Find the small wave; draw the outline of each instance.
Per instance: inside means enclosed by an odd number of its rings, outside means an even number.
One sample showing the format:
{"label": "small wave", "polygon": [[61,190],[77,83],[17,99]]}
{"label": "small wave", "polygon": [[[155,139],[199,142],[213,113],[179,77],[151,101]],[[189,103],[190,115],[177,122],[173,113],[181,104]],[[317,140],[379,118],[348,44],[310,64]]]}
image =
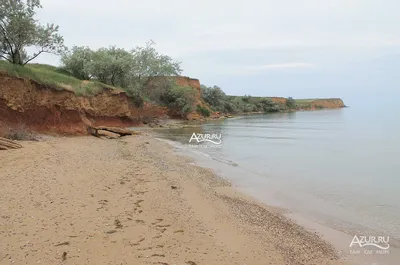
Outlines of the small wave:
{"label": "small wave", "polygon": [[194,155],[203,157],[223,163],[234,167],[238,167],[240,165],[239,164],[233,161],[221,158],[202,151],[199,149],[194,149],[189,147],[191,146],[183,144],[179,142],[161,138],[156,138],[156,139],[169,144],[173,147],[177,149],[187,155]]}

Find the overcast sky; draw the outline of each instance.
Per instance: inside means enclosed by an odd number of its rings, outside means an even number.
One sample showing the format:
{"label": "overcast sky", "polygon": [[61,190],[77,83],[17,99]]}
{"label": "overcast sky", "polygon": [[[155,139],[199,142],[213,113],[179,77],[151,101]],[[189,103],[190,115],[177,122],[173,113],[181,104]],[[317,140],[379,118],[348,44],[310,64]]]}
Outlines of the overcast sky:
{"label": "overcast sky", "polygon": [[[183,62],[184,75],[199,79],[204,85],[220,85],[228,94],[243,94],[277,96],[310,97],[342,97],[351,101],[358,97],[371,97],[384,91],[396,94],[400,84],[398,73],[400,69],[400,1],[396,0],[250,0],[243,1],[233,0],[204,0],[200,1],[168,0],[127,1],[121,0],[70,0],[66,1],[42,0],[43,9],[38,14],[41,22],[53,22],[59,25],[67,46],[82,45],[97,48],[112,45],[129,49],[137,45],[144,45],[150,38],[157,43],[156,48],[161,52]],[[43,56],[36,62],[58,64],[58,59],[51,56]]]}

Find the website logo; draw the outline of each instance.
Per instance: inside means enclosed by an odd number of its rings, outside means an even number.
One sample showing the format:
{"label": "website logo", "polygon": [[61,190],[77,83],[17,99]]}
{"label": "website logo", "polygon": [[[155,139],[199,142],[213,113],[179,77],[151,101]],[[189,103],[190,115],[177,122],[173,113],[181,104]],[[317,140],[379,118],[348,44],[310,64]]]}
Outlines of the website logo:
{"label": "website logo", "polygon": [[389,236],[386,237],[382,236],[374,237],[376,236],[359,236],[355,235],[351,243],[350,244],[350,248],[354,246],[354,245],[358,245],[361,248],[368,246],[372,246],[382,250],[387,250],[390,248],[389,241]]}
{"label": "website logo", "polygon": [[207,142],[213,143],[215,145],[221,145],[222,141],[222,135],[220,134],[199,134],[193,133],[189,141],[189,143],[196,142],[198,143]]}

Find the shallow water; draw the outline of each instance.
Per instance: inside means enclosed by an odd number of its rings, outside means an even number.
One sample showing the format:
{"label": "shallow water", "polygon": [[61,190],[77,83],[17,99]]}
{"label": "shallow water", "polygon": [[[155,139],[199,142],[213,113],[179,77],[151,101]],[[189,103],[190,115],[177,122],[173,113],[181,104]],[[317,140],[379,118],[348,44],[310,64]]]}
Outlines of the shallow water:
{"label": "shallow water", "polygon": [[[229,180],[236,186],[269,204],[287,208],[296,214],[307,217],[311,220],[349,233],[382,236],[390,236],[392,242],[400,240],[400,160],[400,119],[383,114],[376,110],[360,110],[353,107],[344,109],[248,116],[221,121],[209,122],[197,128],[159,130],[160,136],[181,143],[176,145],[180,151],[196,157],[200,165],[210,167]],[[222,143],[220,147],[211,143],[196,145],[188,142],[193,133],[222,134]]]}

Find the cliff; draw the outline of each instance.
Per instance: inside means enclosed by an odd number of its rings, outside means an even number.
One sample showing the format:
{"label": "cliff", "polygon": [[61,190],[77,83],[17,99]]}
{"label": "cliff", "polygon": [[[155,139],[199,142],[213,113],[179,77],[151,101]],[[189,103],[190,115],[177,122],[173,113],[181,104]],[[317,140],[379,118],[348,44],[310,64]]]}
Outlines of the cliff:
{"label": "cliff", "polygon": [[[329,109],[333,109],[346,107],[342,99],[338,98],[328,98],[326,99],[300,99],[296,100],[296,104],[298,109],[303,109],[307,110],[312,109],[322,109],[324,108]],[[278,97],[271,97],[270,99],[274,102],[278,103],[279,104],[286,105],[287,99],[288,98]]]}
{"label": "cliff", "polygon": [[[135,106],[132,99],[124,91],[106,86],[98,94],[87,96],[79,96],[67,86],[49,85],[43,84],[28,78],[16,77],[0,71],[0,137],[9,128],[22,126],[30,130],[46,133],[54,133],[72,135],[87,134],[87,126],[112,126],[125,127],[139,125],[159,118],[168,117],[182,118],[179,111],[145,102],[143,107],[139,108]],[[200,80],[187,77],[173,77],[179,86],[191,87],[195,93],[195,100],[192,107],[193,111],[186,116],[188,120],[199,120],[205,118],[196,110],[199,106],[203,109],[207,109],[213,118],[218,118],[220,115],[211,111],[210,107],[204,102],[201,96]],[[297,110],[307,110],[325,108],[340,108],[345,106],[341,99],[309,99],[305,100],[296,100]],[[270,97],[272,101],[281,105],[286,105],[287,99],[279,97]],[[250,99],[256,102],[263,98],[254,98]]]}
{"label": "cliff", "polygon": [[32,80],[10,76],[8,74],[0,72],[0,125],[4,130],[5,124],[8,127],[23,126],[39,132],[50,132],[68,134],[86,134],[87,125],[100,126],[131,126],[140,124],[142,121],[165,116],[167,112],[166,108],[146,103],[143,108],[137,108],[132,102],[125,92],[117,89],[105,89],[101,92],[93,96],[77,96],[74,92],[67,89],[56,88],[40,84]]}
{"label": "cliff", "polygon": [[300,109],[308,110],[317,109],[334,109],[346,107],[342,99],[338,98],[330,98],[328,99],[310,99],[296,100],[297,105],[299,110]]}

